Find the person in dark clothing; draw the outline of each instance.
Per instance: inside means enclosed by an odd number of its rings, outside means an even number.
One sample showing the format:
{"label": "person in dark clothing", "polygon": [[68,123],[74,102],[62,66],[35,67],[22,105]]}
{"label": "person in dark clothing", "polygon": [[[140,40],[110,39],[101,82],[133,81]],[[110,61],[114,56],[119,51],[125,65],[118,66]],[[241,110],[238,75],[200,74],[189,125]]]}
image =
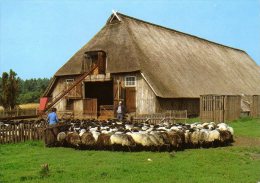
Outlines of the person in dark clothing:
{"label": "person in dark clothing", "polygon": [[117,111],[117,119],[120,121],[122,121],[124,116],[125,111],[125,107],[122,105],[122,101],[119,101],[119,105],[118,105],[117,109],[116,113]]}

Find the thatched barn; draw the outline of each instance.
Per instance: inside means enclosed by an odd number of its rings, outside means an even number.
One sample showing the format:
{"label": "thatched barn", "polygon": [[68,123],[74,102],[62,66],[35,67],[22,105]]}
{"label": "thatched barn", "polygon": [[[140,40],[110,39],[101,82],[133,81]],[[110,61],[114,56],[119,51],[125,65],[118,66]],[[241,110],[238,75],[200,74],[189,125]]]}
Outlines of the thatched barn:
{"label": "thatched barn", "polygon": [[118,100],[123,100],[128,112],[136,114],[146,114],[160,112],[168,110],[188,110],[188,115],[199,115],[200,95],[207,94],[213,94],[238,95],[242,94],[251,95],[260,95],[260,75],[258,66],[245,51],[223,45],[165,27],[147,22],[119,13],[115,13],[110,16],[105,25],[93,38],[69,59],[55,74],[52,81],[43,95],[53,98],[69,86],[83,73],[87,71],[94,65],[98,65],[98,67],[56,105],[57,111],[74,111],[75,115],[87,116],[92,115],[92,117],[105,115],[112,111],[117,104]]}

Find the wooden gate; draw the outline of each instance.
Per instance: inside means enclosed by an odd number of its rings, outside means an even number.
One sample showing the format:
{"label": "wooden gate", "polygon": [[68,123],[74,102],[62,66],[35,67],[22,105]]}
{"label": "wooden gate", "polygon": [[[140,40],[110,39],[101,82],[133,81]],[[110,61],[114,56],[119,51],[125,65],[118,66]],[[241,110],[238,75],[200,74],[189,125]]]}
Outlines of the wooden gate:
{"label": "wooden gate", "polygon": [[260,117],[260,95],[253,95],[252,98],[252,102],[250,108],[251,111],[250,114],[251,117]]}
{"label": "wooden gate", "polygon": [[200,117],[202,121],[223,121],[224,111],[224,97],[222,96],[218,96],[209,95],[205,96],[201,96],[200,103]]}
{"label": "wooden gate", "polygon": [[129,87],[125,88],[125,101],[127,112],[135,112],[136,110],[136,92],[135,87]]}
{"label": "wooden gate", "polygon": [[86,118],[97,118],[97,99],[95,98],[86,98],[88,99],[84,99],[83,104],[83,112]]}
{"label": "wooden gate", "polygon": [[235,95],[204,95],[200,97],[200,117],[201,121],[206,122],[214,121],[215,122],[221,122],[234,120],[239,118],[240,117],[241,107],[241,96]]}

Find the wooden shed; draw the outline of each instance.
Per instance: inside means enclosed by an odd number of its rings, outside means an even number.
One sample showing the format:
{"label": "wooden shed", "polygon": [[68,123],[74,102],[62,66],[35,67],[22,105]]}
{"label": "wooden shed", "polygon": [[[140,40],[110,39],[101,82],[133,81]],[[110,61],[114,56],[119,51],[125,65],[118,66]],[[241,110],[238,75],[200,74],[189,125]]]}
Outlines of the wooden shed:
{"label": "wooden shed", "polygon": [[220,122],[231,121],[239,118],[240,117],[241,109],[241,96],[239,95],[201,95],[200,98],[200,117],[201,121],[205,122],[209,122],[213,121],[216,122]]}
{"label": "wooden shed", "polygon": [[250,105],[250,116],[253,117],[260,117],[260,95],[253,95],[252,97],[252,101]]}
{"label": "wooden shed", "polygon": [[73,92],[66,96],[55,106],[59,112],[64,111],[72,111],[76,115],[85,117],[90,116],[100,117],[106,114],[113,114],[113,110],[117,104],[118,100],[123,100],[129,114],[148,114],[172,110],[187,110],[189,116],[198,116],[200,109],[200,95],[211,93],[224,93],[228,95],[239,95],[243,93],[249,95],[260,95],[260,74],[256,64],[244,51],[223,45],[185,33],[141,20],[119,13],[113,13],[108,19],[103,28],[85,45],[72,56],[55,74],[52,81],[43,96],[49,97],[53,100],[57,94],[61,92],[85,72],[92,67],[98,65],[97,69],[84,79]]}

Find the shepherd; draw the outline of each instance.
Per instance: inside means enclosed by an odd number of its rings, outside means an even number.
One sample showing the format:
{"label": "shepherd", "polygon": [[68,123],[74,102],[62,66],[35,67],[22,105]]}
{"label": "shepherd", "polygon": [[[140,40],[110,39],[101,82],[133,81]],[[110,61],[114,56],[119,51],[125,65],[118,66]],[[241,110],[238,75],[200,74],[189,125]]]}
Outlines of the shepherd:
{"label": "shepherd", "polygon": [[52,108],[52,112],[48,114],[47,121],[49,125],[54,125],[58,123],[59,122],[58,117],[56,113],[57,109],[56,111],[56,108]]}
{"label": "shepherd", "polygon": [[125,111],[125,107],[122,105],[122,101],[119,101],[119,104],[117,108],[117,119],[120,121],[122,121],[124,116]]}

